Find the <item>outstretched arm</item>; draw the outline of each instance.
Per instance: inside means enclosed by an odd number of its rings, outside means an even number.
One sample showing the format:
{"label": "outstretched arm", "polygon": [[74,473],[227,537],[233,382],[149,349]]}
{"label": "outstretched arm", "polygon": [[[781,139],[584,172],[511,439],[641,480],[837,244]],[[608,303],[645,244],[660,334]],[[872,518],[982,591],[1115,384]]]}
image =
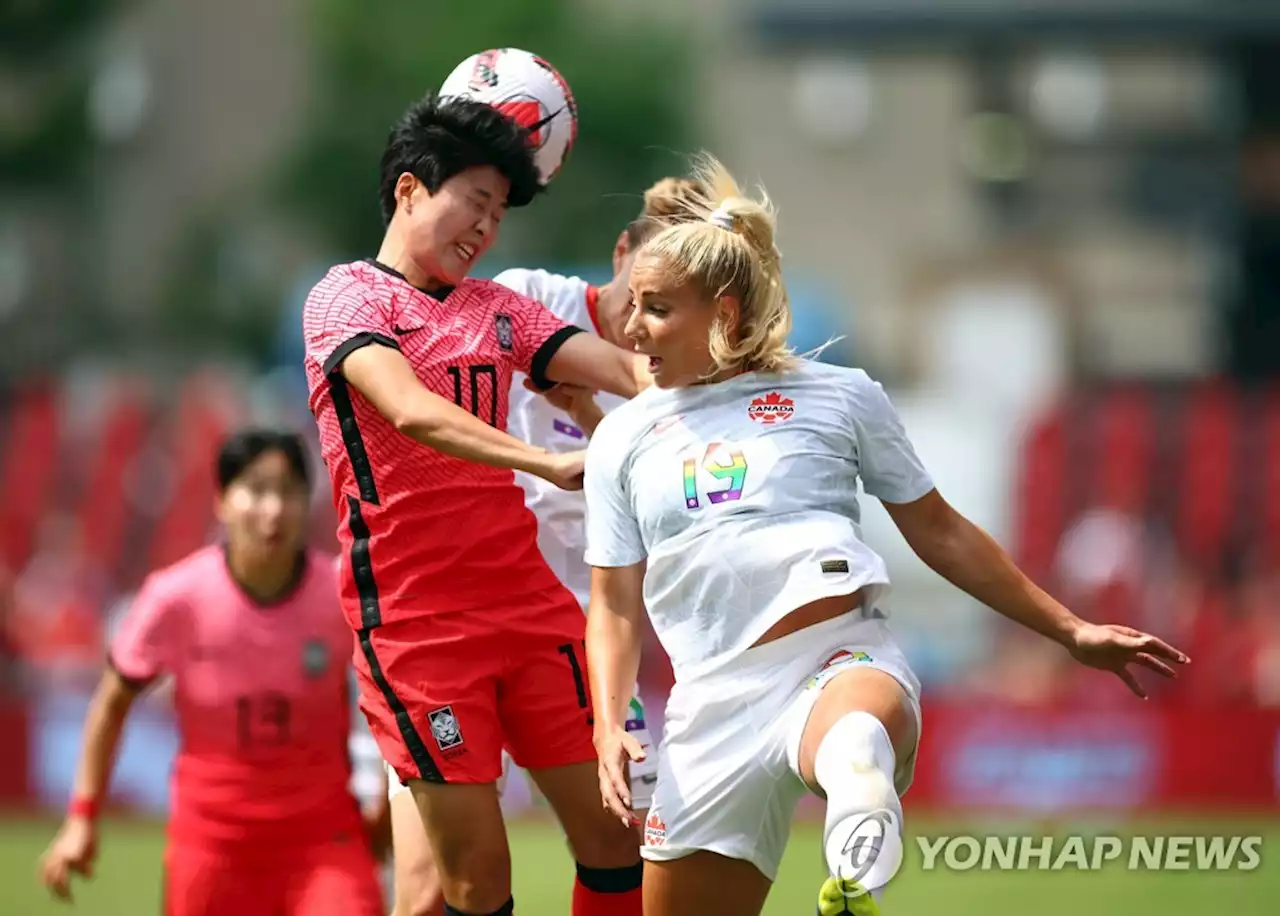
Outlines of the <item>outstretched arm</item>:
{"label": "outstretched arm", "polygon": [[652,384],[652,377],[648,370],[648,358],[631,351],[625,350],[591,334],[579,333],[565,341],[547,364],[546,375],[553,382],[570,384],[593,390],[602,390],[626,398],[631,398]]}
{"label": "outstretched arm", "polygon": [[580,453],[555,455],[521,441],[491,426],[455,404],[429,390],[419,379],[404,355],[391,347],[371,343],[347,354],[337,370],[358,391],[401,433],[424,445],[451,456],[487,465],[524,471],[546,479],[566,489],[578,489],[581,485],[582,457]]}
{"label": "outstretched arm", "polygon": [[1177,676],[1168,663],[1184,664],[1190,661],[1187,656],[1155,637],[1127,627],[1088,624],[1035,585],[989,534],[958,513],[935,489],[915,501],[897,504],[884,501],[886,510],[914,552],[934,571],[979,601],[1008,618],[1062,645],[1085,665],[1115,672],[1138,697],[1147,697],[1145,689],[1127,666],[1136,663],[1169,678]]}

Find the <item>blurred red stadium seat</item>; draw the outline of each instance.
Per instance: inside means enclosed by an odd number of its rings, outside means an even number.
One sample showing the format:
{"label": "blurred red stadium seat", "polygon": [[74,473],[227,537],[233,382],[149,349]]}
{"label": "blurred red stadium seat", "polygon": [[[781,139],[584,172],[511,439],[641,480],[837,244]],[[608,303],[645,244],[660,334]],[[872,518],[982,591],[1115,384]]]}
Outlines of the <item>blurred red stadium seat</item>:
{"label": "blurred red stadium seat", "polygon": [[1065,411],[1059,406],[1055,406],[1036,419],[1028,430],[1022,445],[1014,502],[1017,518],[1015,530],[1016,552],[1023,567],[1034,580],[1044,583],[1050,574],[1059,538],[1066,523],[1067,511],[1068,445]]}
{"label": "blurred red stadium seat", "polygon": [[30,557],[39,524],[46,514],[53,496],[60,462],[60,413],[59,390],[52,381],[41,379],[15,391],[7,424],[6,445],[0,463],[0,502],[5,508],[0,525],[0,561],[11,569],[20,570]]}
{"label": "blurred red stadium seat", "polygon": [[1185,558],[1201,567],[1216,570],[1221,562],[1236,505],[1235,484],[1240,407],[1238,390],[1227,384],[1215,381],[1192,387],[1185,402],[1181,434],[1178,438],[1181,466],[1176,495],[1176,538]]}
{"label": "blurred red stadium seat", "polygon": [[147,442],[150,424],[146,391],[137,385],[126,382],[119,385],[105,413],[97,447],[88,454],[89,467],[79,511],[80,527],[85,551],[111,576],[118,572],[124,557],[133,506],[127,481]]}

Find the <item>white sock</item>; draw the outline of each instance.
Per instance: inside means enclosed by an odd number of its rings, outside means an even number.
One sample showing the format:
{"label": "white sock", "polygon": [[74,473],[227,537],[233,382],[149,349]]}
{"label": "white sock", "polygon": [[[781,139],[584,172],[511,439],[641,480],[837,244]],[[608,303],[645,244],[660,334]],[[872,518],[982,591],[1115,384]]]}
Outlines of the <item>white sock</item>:
{"label": "white sock", "polygon": [[847,714],[834,723],[822,740],[815,756],[814,773],[816,780],[827,795],[827,806],[823,840],[824,855],[830,876],[856,879],[878,900],[882,889],[898,870],[902,859],[902,808],[894,785],[895,755],[888,735],[882,723],[868,712],[855,711]]}

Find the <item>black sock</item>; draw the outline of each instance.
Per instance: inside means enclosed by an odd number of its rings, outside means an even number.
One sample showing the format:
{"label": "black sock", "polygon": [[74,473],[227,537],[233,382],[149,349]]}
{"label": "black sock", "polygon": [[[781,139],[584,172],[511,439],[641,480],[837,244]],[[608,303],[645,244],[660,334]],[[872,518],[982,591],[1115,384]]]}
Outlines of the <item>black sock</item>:
{"label": "black sock", "polygon": [[487,914],[469,913],[456,909],[445,902],[444,909],[445,916],[513,916],[514,908],[514,903],[513,898],[509,898],[507,902],[497,909]]}
{"label": "black sock", "polygon": [[624,893],[641,887],[643,874],[643,863],[639,862],[634,865],[615,868],[592,868],[575,862],[577,876],[582,885],[593,892],[606,894]]}

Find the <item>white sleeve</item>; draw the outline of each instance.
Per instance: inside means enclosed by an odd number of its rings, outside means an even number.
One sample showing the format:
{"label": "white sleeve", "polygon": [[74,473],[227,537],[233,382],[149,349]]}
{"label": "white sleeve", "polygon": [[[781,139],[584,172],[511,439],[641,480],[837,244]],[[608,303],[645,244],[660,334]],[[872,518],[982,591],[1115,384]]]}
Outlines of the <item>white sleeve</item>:
{"label": "white sleeve", "polygon": [[511,268],[501,272],[493,278],[493,282],[497,283],[513,291],[538,301],[542,301],[542,293],[536,282],[536,275],[533,271],[523,268]]}
{"label": "white sleeve", "polygon": [[885,502],[899,504],[915,501],[933,490],[935,485],[911,443],[898,413],[880,384],[860,372],[861,378],[855,389],[854,425],[858,443],[859,473],[866,493]]}
{"label": "white sleeve", "polygon": [[584,560],[588,565],[598,567],[622,567],[634,565],[646,558],[646,552],[625,479],[628,438],[614,430],[607,416],[589,442],[585,466],[584,489],[586,504],[586,526],[587,547]]}

